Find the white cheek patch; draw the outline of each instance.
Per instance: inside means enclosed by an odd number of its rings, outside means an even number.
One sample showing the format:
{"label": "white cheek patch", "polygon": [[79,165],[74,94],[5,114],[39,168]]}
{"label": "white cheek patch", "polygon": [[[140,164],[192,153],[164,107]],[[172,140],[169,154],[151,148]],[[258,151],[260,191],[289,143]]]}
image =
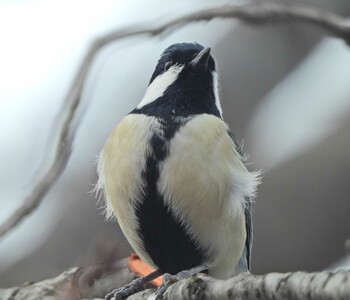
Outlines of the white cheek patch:
{"label": "white cheek patch", "polygon": [[179,74],[184,67],[184,65],[175,65],[173,66],[172,66],[165,72],[156,77],[148,87],[143,98],[137,107],[138,109],[154,101],[163,95],[163,94],[169,86],[175,82],[178,77]]}
{"label": "white cheek patch", "polygon": [[219,96],[218,79],[217,73],[214,71],[213,73],[212,71],[213,81],[214,93],[215,99],[215,103],[216,107],[218,110],[220,114],[220,115],[222,119],[222,110],[220,101]]}

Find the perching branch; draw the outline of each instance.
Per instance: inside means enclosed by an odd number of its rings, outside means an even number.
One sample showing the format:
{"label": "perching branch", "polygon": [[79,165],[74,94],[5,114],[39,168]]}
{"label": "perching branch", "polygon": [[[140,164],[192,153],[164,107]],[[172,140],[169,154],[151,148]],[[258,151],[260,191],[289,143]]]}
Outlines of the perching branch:
{"label": "perching branch", "polygon": [[[172,285],[164,295],[164,300],[187,300],[198,299],[227,300],[231,299],[250,300],[273,299],[298,300],[329,300],[350,299],[350,270],[334,272],[319,272],[309,273],[305,272],[279,273],[272,273],[264,275],[255,275],[248,273],[242,273],[233,278],[226,280],[216,280],[207,276],[198,276]],[[128,300],[135,300],[137,299],[148,300],[155,299],[151,292],[146,293],[140,293],[128,298]]]}
{"label": "perching branch", "polygon": [[97,39],[91,46],[83,60],[64,102],[60,120],[56,129],[58,138],[54,145],[54,157],[49,168],[43,163],[39,170],[40,177],[33,189],[24,200],[22,204],[0,227],[0,238],[5,235],[36,209],[49,190],[64,171],[72,151],[72,144],[78,127],[83,116],[77,113],[81,103],[81,95],[84,83],[96,53],[107,44],[128,37],[139,35],[147,35],[154,36],[164,34],[170,34],[171,30],[177,29],[191,22],[200,21],[208,21],[215,18],[238,19],[250,24],[281,23],[291,22],[312,25],[326,31],[330,35],[340,38],[350,44],[350,28],[344,18],[333,13],[309,7],[295,5],[291,6],[272,3],[263,3],[261,4],[252,4],[239,6],[230,4],[216,6],[186,14],[168,21],[158,22],[151,22],[127,27],[113,31]]}
{"label": "perching branch", "polygon": [[[226,280],[217,280],[207,276],[201,275],[176,283],[170,287],[164,296],[164,300],[186,300],[201,299],[224,300],[229,299],[252,300],[270,299],[301,300],[327,300],[350,299],[350,270],[345,271],[309,273],[305,272],[279,273],[272,273],[264,275],[255,275],[248,273],[243,273],[233,278]],[[23,300],[40,299],[44,300],[63,299],[67,300],[84,299],[103,299],[105,295],[112,290],[128,283],[134,278],[127,265],[126,259],[114,264],[112,269],[107,267],[107,264],[94,265],[81,268],[74,268],[61,274],[57,277],[36,283],[26,283],[19,287],[7,289],[0,289],[0,300]],[[150,289],[128,297],[128,300],[153,300],[155,289]]]}

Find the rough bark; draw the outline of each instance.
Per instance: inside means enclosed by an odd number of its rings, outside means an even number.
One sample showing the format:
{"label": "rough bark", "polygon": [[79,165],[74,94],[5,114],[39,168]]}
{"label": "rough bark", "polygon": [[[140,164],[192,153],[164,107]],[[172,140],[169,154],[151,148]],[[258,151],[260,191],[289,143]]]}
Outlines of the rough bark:
{"label": "rough bark", "polygon": [[[182,299],[186,300],[201,299],[223,300],[228,299],[253,300],[262,299],[286,299],[300,300],[304,299],[331,300],[350,299],[350,270],[342,270],[335,272],[312,272],[272,273],[264,275],[256,275],[249,273],[243,273],[233,278],[226,280],[217,280],[204,275],[199,275],[187,280],[176,283],[170,287],[164,296],[165,300],[173,300]],[[54,278],[35,283],[26,283],[20,286],[7,289],[0,289],[0,300],[28,300],[41,299],[45,300],[62,299],[68,300],[79,299],[103,299],[104,295],[114,289],[129,283],[134,277],[128,267],[125,259],[110,266],[103,264],[71,269]],[[154,299],[155,289],[149,289],[131,296],[127,299],[132,300],[140,299],[147,300]]]}
{"label": "rough bark", "polygon": [[34,282],[25,283],[19,286],[6,289],[0,289],[0,300],[7,300],[65,300],[86,299],[103,298],[107,292],[131,282],[136,276],[130,272],[127,263],[127,259],[111,264],[99,264],[78,268],[73,268],[64,272],[55,278],[49,279],[34,283]]}

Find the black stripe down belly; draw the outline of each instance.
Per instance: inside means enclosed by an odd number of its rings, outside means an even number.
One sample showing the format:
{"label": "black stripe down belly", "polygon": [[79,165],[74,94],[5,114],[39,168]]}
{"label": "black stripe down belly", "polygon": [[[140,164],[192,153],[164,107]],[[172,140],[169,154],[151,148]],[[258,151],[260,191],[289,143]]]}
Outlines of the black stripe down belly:
{"label": "black stripe down belly", "polygon": [[165,203],[162,196],[157,189],[157,183],[160,175],[159,170],[159,163],[163,161],[168,154],[167,143],[175,134],[180,126],[169,128],[164,123],[164,135],[154,134],[150,141],[153,154],[147,158],[146,167],[142,174],[144,185],[144,191],[143,198],[136,209],[136,215],[139,223],[138,232],[143,242],[143,247],[158,268],[163,272],[175,274],[183,270],[187,270],[191,268],[202,264],[205,260],[205,251],[199,248],[195,241],[187,234],[185,228],[174,215],[169,207]]}

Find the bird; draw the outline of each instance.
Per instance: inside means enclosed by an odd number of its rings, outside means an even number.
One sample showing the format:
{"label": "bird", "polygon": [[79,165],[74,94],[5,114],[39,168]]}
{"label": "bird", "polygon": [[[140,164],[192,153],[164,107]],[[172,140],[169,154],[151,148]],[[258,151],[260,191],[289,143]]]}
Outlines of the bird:
{"label": "bird", "polygon": [[98,158],[98,180],[96,188],[103,191],[106,204],[106,215],[117,219],[123,233],[133,249],[142,260],[156,270],[147,276],[138,278],[128,285],[113,291],[107,295],[105,299],[121,299],[143,289],[147,282],[163,274],[163,284],[156,292],[160,299],[168,287],[175,281],[203,272],[215,278],[226,279],[250,269],[252,238],[252,204],[260,178],[260,171],[248,171],[246,164],[246,157],[238,140],[223,119],[223,113],[220,101],[216,63],[211,53],[211,49],[194,42],[173,44],[165,49],[157,63],[145,93],[138,105],[129,113],[123,117],[109,136]]}

